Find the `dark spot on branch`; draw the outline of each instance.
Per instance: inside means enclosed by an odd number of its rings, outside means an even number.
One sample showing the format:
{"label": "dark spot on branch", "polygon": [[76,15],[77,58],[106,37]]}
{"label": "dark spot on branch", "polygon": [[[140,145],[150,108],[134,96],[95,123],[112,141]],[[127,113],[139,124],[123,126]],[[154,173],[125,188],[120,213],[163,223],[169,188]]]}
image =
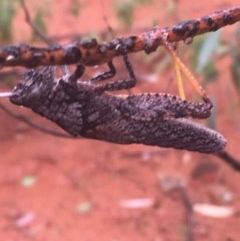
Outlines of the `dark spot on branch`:
{"label": "dark spot on branch", "polygon": [[67,48],[66,51],[66,60],[70,62],[76,62],[81,60],[82,56],[82,54],[78,47],[73,46],[72,48]]}

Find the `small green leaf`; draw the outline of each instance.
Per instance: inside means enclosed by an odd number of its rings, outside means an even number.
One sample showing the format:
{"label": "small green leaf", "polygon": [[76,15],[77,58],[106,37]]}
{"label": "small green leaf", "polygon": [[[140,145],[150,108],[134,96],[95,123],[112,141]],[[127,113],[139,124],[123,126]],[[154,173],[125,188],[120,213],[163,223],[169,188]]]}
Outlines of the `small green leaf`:
{"label": "small green leaf", "polygon": [[134,12],[137,7],[145,4],[149,4],[152,3],[152,0],[115,0],[114,3],[114,8],[118,17],[127,28],[130,29],[133,23],[134,17]]}
{"label": "small green leaf", "polygon": [[77,0],[73,0],[69,9],[70,14],[74,16],[74,17],[78,17],[80,14],[80,13],[84,6],[84,3],[80,2]]}
{"label": "small green leaf", "polygon": [[197,62],[197,72],[200,73],[205,72],[203,71],[210,62],[212,57],[216,50],[219,45],[220,41],[220,31],[216,31],[216,32],[208,34],[208,36],[204,39],[200,48],[199,51]]}
{"label": "small green leaf", "polygon": [[[44,34],[48,33],[47,32],[47,27],[44,20],[45,15],[43,11],[42,10],[38,10],[33,20],[34,23],[40,31]],[[38,35],[33,31],[32,32],[32,40],[34,41],[38,39]]]}
{"label": "small green leaf", "polygon": [[232,62],[230,67],[232,78],[232,80],[238,92],[240,92],[240,46],[239,48],[240,40],[240,26],[239,26],[236,32],[235,36],[236,40],[236,44],[234,45],[230,51],[230,55],[232,56]]}
{"label": "small green leaf", "polygon": [[114,7],[116,11],[116,13],[118,17],[127,28],[131,28],[133,21],[134,6],[134,2],[130,0],[122,0],[120,1],[115,1],[115,3]]}
{"label": "small green leaf", "polygon": [[15,14],[14,2],[10,0],[0,0],[0,41],[5,42],[10,42],[12,38],[12,25]]}
{"label": "small green leaf", "polygon": [[232,79],[235,86],[239,93],[240,91],[240,56],[237,57],[236,56],[233,60],[233,64],[232,62],[231,69]]}

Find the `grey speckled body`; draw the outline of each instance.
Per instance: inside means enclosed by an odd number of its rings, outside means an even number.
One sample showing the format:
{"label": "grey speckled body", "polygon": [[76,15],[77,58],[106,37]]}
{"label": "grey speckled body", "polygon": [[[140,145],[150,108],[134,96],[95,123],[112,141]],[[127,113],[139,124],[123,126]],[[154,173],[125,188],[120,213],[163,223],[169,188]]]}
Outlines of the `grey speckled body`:
{"label": "grey speckled body", "polygon": [[49,119],[57,124],[73,136],[80,136],[88,138],[102,140],[115,143],[124,144],[139,143],[147,145],[176,148],[207,153],[212,153],[220,151],[226,146],[226,140],[222,135],[215,131],[186,119],[187,117],[200,118],[207,118],[210,114],[212,106],[210,103],[194,103],[183,100],[175,96],[166,94],[143,94],[122,96],[120,95],[112,95],[107,92],[98,92],[96,85],[85,82],[80,82],[76,83],[69,81],[68,75],[56,80],[54,76],[54,72],[52,67],[45,67],[38,71],[34,70],[29,70],[22,78],[13,91],[13,95],[9,98],[12,103],[30,108],[35,112]]}

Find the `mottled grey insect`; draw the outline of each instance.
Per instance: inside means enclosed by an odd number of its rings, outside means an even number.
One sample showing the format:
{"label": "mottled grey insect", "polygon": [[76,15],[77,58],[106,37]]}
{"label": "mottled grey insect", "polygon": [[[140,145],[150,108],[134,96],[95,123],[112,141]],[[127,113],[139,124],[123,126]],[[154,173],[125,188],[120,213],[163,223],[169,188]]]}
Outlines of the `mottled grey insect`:
{"label": "mottled grey insect", "polygon": [[[30,108],[35,112],[54,122],[73,136],[102,140],[115,143],[124,144],[140,143],[146,145],[177,148],[206,153],[213,153],[221,151],[226,146],[226,140],[222,135],[215,131],[186,119],[187,117],[198,118],[207,118],[211,113],[212,103],[206,100],[202,103],[193,103],[168,94],[157,94],[153,93],[130,95],[114,95],[105,90],[124,89],[130,88],[132,80],[112,82],[99,85],[86,82],[75,82],[76,76],[67,74],[62,77],[57,79],[55,76],[53,67],[45,67],[38,70],[28,70],[22,77],[20,81],[14,89],[10,98],[12,103]],[[77,71],[83,72],[80,65]]]}

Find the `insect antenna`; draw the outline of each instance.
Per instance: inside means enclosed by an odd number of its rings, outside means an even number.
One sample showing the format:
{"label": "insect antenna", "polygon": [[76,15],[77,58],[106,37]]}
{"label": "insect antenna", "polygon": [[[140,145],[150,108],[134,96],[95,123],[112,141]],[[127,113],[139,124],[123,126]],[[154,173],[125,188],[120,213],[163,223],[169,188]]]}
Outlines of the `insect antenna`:
{"label": "insect antenna", "polygon": [[12,97],[10,96],[12,96],[12,92],[3,92],[1,93],[0,94],[0,98]]}

